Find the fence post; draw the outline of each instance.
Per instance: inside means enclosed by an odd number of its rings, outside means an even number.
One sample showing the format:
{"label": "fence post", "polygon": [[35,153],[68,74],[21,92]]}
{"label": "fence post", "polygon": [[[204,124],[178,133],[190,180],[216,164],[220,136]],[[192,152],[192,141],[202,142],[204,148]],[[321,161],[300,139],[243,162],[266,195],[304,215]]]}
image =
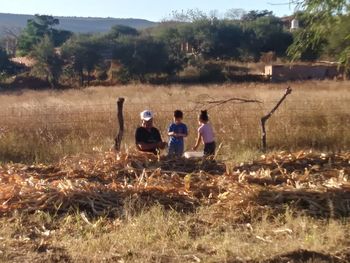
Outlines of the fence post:
{"label": "fence post", "polygon": [[123,139],[124,127],[123,109],[123,105],[125,100],[124,98],[118,98],[117,105],[117,116],[119,124],[119,130],[118,134],[115,138],[115,143],[114,147],[116,151],[120,151],[122,139]]}
{"label": "fence post", "polygon": [[271,111],[266,115],[261,118],[262,136],[262,148],[263,152],[266,152],[267,147],[266,136],[266,130],[265,126],[266,122],[272,115],[289,94],[291,94],[292,90],[290,87],[288,87],[285,92],[285,93],[279,101]]}

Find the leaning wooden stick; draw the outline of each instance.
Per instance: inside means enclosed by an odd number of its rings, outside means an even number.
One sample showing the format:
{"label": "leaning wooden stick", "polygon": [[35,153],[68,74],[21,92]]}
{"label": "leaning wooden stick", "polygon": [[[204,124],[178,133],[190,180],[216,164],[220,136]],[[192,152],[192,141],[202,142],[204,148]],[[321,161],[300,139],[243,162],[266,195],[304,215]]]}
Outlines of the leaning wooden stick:
{"label": "leaning wooden stick", "polygon": [[292,90],[289,86],[286,90],[284,95],[283,96],[271,111],[266,115],[261,118],[262,136],[262,149],[265,153],[267,147],[266,138],[266,130],[265,126],[266,122],[272,115],[289,94],[291,94]]}
{"label": "leaning wooden stick", "polygon": [[123,109],[123,105],[125,100],[124,98],[119,98],[117,102],[117,110],[118,110],[117,114],[119,125],[119,130],[118,134],[115,138],[115,144],[114,146],[116,151],[120,151],[122,139],[123,139],[124,127]]}

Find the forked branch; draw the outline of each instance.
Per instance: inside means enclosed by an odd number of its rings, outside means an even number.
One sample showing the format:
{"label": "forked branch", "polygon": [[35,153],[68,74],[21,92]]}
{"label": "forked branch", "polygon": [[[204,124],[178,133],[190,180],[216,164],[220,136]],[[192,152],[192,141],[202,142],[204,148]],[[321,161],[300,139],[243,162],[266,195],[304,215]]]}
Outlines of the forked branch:
{"label": "forked branch", "polygon": [[215,99],[209,100],[201,101],[196,102],[196,104],[202,106],[206,106],[206,109],[210,109],[215,107],[220,106],[224,104],[232,102],[237,103],[241,103],[239,104],[246,103],[262,103],[261,101],[254,99],[248,99],[242,98],[235,97],[231,98],[223,100],[213,100]]}
{"label": "forked branch", "polygon": [[262,136],[262,149],[265,153],[267,147],[266,138],[266,130],[265,125],[267,121],[277,109],[280,105],[286,98],[290,93],[291,95],[292,89],[289,87],[288,87],[285,92],[285,93],[282,97],[269,113],[261,118]]}

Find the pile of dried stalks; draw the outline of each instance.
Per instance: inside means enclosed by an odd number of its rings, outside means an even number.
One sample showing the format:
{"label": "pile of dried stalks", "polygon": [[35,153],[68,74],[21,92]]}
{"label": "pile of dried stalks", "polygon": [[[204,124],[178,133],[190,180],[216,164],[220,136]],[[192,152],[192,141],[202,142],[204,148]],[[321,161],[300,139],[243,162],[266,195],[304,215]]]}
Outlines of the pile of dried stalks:
{"label": "pile of dried stalks", "polygon": [[50,212],[66,212],[72,209],[84,210],[92,215],[122,215],[125,205],[131,202],[142,207],[156,203],[182,211],[191,211],[200,205],[209,205],[216,209],[218,216],[232,217],[236,221],[246,221],[259,214],[262,210],[271,209],[283,210],[287,204],[316,216],[350,216],[350,153],[334,154],[316,154],[308,152],[269,154],[254,162],[238,165],[222,164],[206,160],[167,159],[135,152],[126,152],[118,154],[110,152],[92,156],[81,156],[66,158],[56,165],[52,166],[39,165],[29,166],[18,164],[5,164],[0,167],[0,215],[10,213],[15,210],[26,211],[44,210]]}

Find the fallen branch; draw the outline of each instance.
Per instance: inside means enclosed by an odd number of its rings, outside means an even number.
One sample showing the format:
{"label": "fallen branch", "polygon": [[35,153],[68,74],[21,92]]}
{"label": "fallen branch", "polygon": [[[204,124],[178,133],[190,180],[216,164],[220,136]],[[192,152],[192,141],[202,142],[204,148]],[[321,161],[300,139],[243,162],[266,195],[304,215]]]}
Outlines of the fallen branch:
{"label": "fallen branch", "polygon": [[210,100],[204,101],[198,102],[200,101],[194,102],[198,105],[205,106],[210,105],[212,106],[208,107],[205,108],[209,109],[231,102],[236,102],[241,104],[244,103],[262,103],[261,101],[254,99],[249,99],[233,97],[234,98],[231,98],[223,100]]}

